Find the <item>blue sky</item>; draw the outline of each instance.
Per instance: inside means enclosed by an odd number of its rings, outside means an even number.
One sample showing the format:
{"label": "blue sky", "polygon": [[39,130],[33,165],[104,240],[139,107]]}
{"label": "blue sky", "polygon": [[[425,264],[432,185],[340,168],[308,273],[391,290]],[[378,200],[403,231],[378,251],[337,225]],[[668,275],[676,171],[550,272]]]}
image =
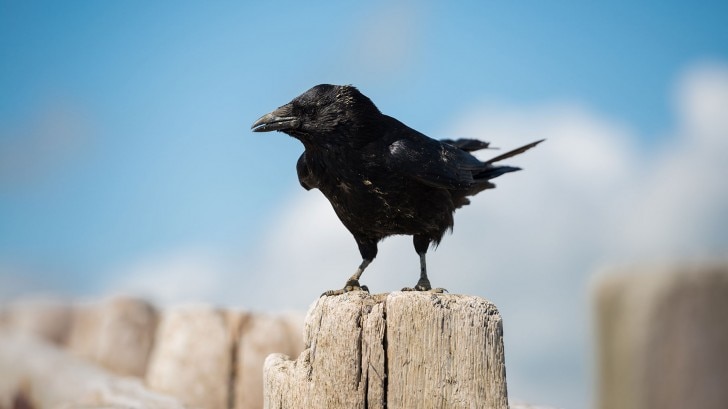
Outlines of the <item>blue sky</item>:
{"label": "blue sky", "polygon": [[279,136],[249,134],[248,126],[254,119],[318,82],[353,83],[371,96],[383,110],[434,136],[458,111],[482,98],[529,105],[544,100],[579,100],[639,129],[649,145],[669,124],[668,83],[688,64],[698,58],[724,58],[728,52],[728,32],[721,23],[723,5],[613,2],[599,6],[565,2],[476,2],[455,7],[442,4],[387,3],[302,5],[297,2],[260,4],[177,2],[173,3],[95,2],[2,2],[0,32],[1,81],[0,114],[3,141],[22,137],[35,120],[64,109],[85,127],[85,135],[70,150],[71,159],[55,163],[18,186],[2,190],[0,256],[84,276],[127,258],[195,239],[235,248],[242,246],[264,227],[264,215],[294,184],[290,168],[301,147]]}
{"label": "blue sky", "polygon": [[[459,125],[481,107],[507,107],[487,112],[524,113],[524,118],[546,106],[578,106],[593,122],[615,124],[633,154],[649,159],[674,141],[679,127],[675,96],[685,72],[696,64],[724,64],[728,59],[727,3],[723,2],[606,2],[600,5],[581,2],[462,2],[456,6],[440,2],[303,3],[299,2],[34,2],[1,1],[0,8],[0,274],[20,291],[42,289],[82,295],[103,293],[132,264],[166,254],[204,247],[220,258],[244,264],[255,258],[261,244],[300,196],[293,166],[302,149],[298,142],[281,134],[252,134],[248,128],[255,119],[318,83],[348,83],[356,85],[384,111],[432,137],[466,137]],[[542,395],[544,404],[584,403],[586,394],[568,394],[583,367],[553,394]],[[476,135],[505,148],[516,144],[505,134]],[[342,281],[358,260],[339,267]],[[713,235],[715,248],[721,249],[727,238]],[[337,282],[316,283],[322,289],[341,284]],[[216,292],[199,296],[216,303]],[[580,201],[578,190],[563,200]],[[258,307],[275,309],[280,305],[260,303]],[[536,127],[530,140],[541,138]],[[238,274],[253,274],[241,266]],[[8,288],[0,296],[15,295]],[[534,204],[513,204],[525,209]]]}

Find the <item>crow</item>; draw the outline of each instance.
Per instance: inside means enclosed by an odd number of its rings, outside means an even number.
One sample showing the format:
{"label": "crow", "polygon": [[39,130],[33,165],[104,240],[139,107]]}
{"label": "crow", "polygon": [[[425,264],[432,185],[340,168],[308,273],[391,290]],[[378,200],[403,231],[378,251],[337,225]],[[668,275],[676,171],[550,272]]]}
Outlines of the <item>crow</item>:
{"label": "crow", "polygon": [[445,232],[453,228],[453,214],[455,210],[470,203],[468,197],[495,186],[490,180],[506,173],[521,170],[516,167],[495,165],[500,161],[521,153],[539,144],[542,139],[482,162],[470,153],[488,147],[488,143],[472,139],[445,140],[437,141],[380,112],[371,100],[354,87],[322,84],[315,86],[281,107],[259,118],[251,127],[254,132],[281,131],[299,140],[305,148],[296,165],[299,182],[304,189],[319,189],[330,202],[339,219],[354,237],[363,261],[341,289],[326,291],[321,295],[336,295],[355,290],[369,290],[358,282],[362,273],[377,255],[379,241],[391,235],[412,235],[415,250],[420,259],[420,277],[416,285],[403,291],[444,292],[442,288],[432,288],[426,272],[426,253],[430,245],[438,246]]}

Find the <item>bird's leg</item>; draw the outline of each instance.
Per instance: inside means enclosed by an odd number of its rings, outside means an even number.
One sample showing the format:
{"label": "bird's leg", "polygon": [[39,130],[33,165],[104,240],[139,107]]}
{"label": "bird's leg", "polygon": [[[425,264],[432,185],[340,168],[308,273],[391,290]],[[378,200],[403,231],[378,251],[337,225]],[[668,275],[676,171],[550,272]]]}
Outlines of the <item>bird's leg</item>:
{"label": "bird's leg", "polygon": [[347,281],[342,289],[325,291],[321,296],[330,296],[343,294],[352,291],[364,291],[369,292],[367,286],[360,286],[359,279],[366,268],[373,260],[377,252],[376,241],[372,242],[365,242],[363,243],[357,240],[363,259],[361,263],[355,272]]}
{"label": "bird's leg", "polygon": [[442,293],[446,291],[444,288],[437,288],[433,289],[427,276],[426,265],[426,252],[429,245],[429,239],[423,236],[416,236],[414,238],[414,242],[415,248],[420,258],[420,277],[414,288],[406,287],[401,290],[404,291],[424,291],[436,293]]}
{"label": "bird's leg", "polygon": [[352,291],[364,291],[369,292],[367,286],[361,286],[358,281],[366,267],[373,261],[371,260],[364,259],[357,269],[355,273],[348,279],[343,289],[325,291],[322,295],[330,296],[337,295]]}
{"label": "bird's leg", "polygon": [[431,285],[427,277],[426,266],[426,253],[419,253],[420,261],[420,277],[415,287],[416,290],[425,291],[431,289]]}

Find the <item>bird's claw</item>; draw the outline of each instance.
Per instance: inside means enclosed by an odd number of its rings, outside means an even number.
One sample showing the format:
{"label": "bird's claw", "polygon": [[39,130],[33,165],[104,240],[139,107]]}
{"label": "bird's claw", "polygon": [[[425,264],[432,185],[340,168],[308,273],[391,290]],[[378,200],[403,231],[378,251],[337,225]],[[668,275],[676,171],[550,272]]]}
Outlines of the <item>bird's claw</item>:
{"label": "bird's claw", "polygon": [[418,286],[417,286],[413,288],[411,287],[405,287],[400,290],[404,292],[413,291],[435,293],[440,294],[449,292],[446,289],[442,288],[426,288]]}
{"label": "bird's claw", "polygon": [[432,288],[429,280],[425,279],[420,279],[414,288],[410,287],[405,287],[400,291],[415,291],[435,293],[445,293],[448,291],[443,288]]}
{"label": "bird's claw", "polygon": [[321,296],[334,296],[343,294],[348,292],[357,291],[364,291],[369,293],[368,287],[365,285],[360,285],[358,280],[348,280],[343,289],[333,290],[328,290],[321,294]]}

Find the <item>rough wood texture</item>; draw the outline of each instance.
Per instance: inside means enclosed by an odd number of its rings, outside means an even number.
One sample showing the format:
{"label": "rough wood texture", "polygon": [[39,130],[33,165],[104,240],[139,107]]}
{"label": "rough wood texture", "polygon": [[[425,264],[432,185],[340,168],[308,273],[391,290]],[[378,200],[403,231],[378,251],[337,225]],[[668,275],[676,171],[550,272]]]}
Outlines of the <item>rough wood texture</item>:
{"label": "rough wood texture", "polygon": [[92,408],[111,407],[122,408],[179,409],[184,408],[181,404],[170,397],[147,390],[139,379],[116,376],[83,359],[73,356],[38,338],[18,332],[0,331],[0,408]]}
{"label": "rough wood texture", "polygon": [[649,270],[636,268],[623,274],[603,275],[596,288],[596,302],[599,376],[598,405],[599,409],[686,408],[716,409],[725,408],[728,401],[728,315],[728,263],[710,265],[675,267],[656,267]]}
{"label": "rough wood texture", "polygon": [[274,353],[266,360],[264,372],[265,408],[508,408],[501,319],[494,304],[478,297],[407,292],[376,296],[355,292],[335,297],[323,297],[316,301],[309,310],[304,328],[305,349],[295,362],[283,355]]}
{"label": "rough wood texture", "polygon": [[73,323],[68,343],[69,350],[76,355],[93,361],[118,374],[143,377],[146,372],[149,357],[154,341],[157,323],[157,311],[149,302],[132,297],[116,296],[102,301],[78,305],[74,309]]}

